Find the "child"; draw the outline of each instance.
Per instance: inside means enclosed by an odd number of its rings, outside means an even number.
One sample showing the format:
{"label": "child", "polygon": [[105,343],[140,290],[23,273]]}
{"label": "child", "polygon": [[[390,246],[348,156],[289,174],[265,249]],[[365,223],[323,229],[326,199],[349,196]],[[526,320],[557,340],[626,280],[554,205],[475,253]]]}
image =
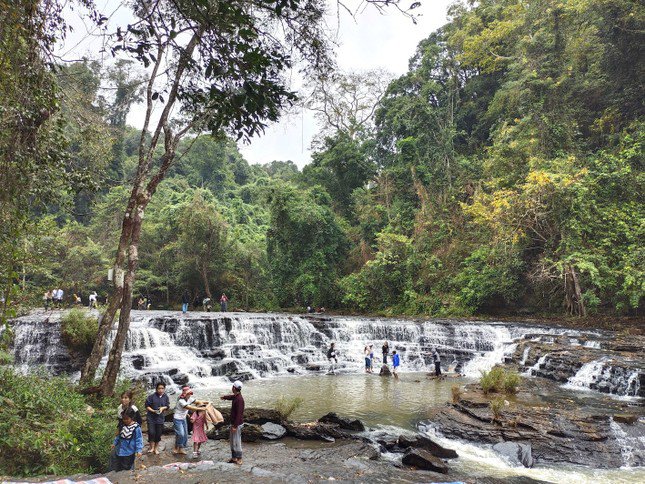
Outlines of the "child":
{"label": "child", "polygon": [[112,448],[116,449],[116,466],[115,471],[134,470],[135,455],[141,458],[141,453],[143,449],[143,439],[140,425],[134,419],[134,412],[131,408],[127,408],[122,415],[123,425],[119,433],[115,438]]}
{"label": "child", "polygon": [[400,365],[400,358],[395,349],[392,353],[393,370],[393,374],[397,379],[398,377],[398,368]]}
{"label": "child", "polygon": [[191,415],[190,419],[193,424],[193,458],[198,458],[201,454],[200,448],[202,443],[208,440],[207,436],[205,432],[206,416],[206,412],[202,410],[198,410]]}
{"label": "child", "polygon": [[122,417],[123,413],[126,409],[131,408],[134,413],[133,419],[141,426],[142,424],[142,418],[140,413],[137,407],[133,403],[133,391],[126,391],[121,394],[120,402],[121,402],[117,409],[118,427],[119,432],[123,425]]}

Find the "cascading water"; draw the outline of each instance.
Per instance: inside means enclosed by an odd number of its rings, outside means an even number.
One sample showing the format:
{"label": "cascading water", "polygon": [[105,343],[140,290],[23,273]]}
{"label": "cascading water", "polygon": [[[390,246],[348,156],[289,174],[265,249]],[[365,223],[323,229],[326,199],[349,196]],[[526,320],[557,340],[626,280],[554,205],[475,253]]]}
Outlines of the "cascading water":
{"label": "cascading water", "polygon": [[575,375],[570,378],[564,386],[566,388],[582,390],[596,390],[615,395],[630,396],[639,396],[640,392],[640,372],[637,370],[632,370],[621,368],[611,364],[611,360],[607,357],[604,357],[587,363],[582,366]]}
{"label": "cascading water", "polygon": [[[419,321],[375,318],[305,316],[278,314],[236,313],[191,313],[187,315],[165,311],[133,311],[122,362],[123,376],[151,382],[161,379],[172,385],[181,385],[187,382],[200,386],[218,385],[232,378],[250,379],[327,370],[326,351],[332,341],[336,343],[340,372],[361,372],[363,368],[363,349],[368,344],[373,344],[376,370],[381,363],[381,344],[387,340],[391,350],[396,349],[401,358],[401,371],[433,371],[431,352],[434,347],[440,354],[443,368],[475,378],[496,364],[511,359],[520,341],[552,342],[560,337],[593,339],[593,333],[582,334],[576,330],[529,326],[523,324],[471,322],[443,320]],[[80,362],[71,358],[60,338],[59,330],[60,312],[37,312],[14,321],[14,354],[16,365],[25,371],[41,365],[54,374],[72,374],[80,370]],[[597,386],[588,385],[590,366],[573,376],[578,367],[571,371],[570,388],[590,388],[618,395],[641,395],[643,372],[632,367],[618,368],[608,365]],[[524,374],[538,376],[549,356],[547,352]],[[520,362],[524,367],[531,350],[526,346]]]}

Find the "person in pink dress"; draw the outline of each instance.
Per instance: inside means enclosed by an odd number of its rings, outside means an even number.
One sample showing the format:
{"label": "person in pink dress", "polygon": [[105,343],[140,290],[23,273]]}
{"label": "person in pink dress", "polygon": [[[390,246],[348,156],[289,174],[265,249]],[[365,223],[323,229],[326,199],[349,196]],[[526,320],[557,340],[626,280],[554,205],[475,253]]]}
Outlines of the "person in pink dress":
{"label": "person in pink dress", "polygon": [[205,430],[206,420],[206,412],[202,410],[198,410],[193,413],[190,418],[193,425],[193,458],[198,458],[201,454],[200,448],[202,443],[208,440]]}

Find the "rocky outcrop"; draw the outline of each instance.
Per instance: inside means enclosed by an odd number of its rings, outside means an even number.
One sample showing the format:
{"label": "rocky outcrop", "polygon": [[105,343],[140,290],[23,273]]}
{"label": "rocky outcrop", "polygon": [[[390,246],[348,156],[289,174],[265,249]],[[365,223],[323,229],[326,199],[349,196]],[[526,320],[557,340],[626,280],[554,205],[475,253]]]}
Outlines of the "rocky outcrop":
{"label": "rocky outcrop", "polygon": [[[530,443],[535,463],[557,463],[564,462],[598,468],[617,468],[625,465],[624,438],[619,434],[622,430],[607,411],[585,410],[566,402],[561,405],[557,402],[537,402],[534,394],[518,395],[502,411],[502,415],[495,419],[490,407],[488,398],[475,390],[475,386],[469,386],[458,403],[449,404],[437,410],[428,424],[446,436],[472,442],[494,444],[503,442]],[[638,435],[645,436],[645,425],[637,422],[631,426],[630,435],[636,436],[629,446],[639,445]],[[645,453],[641,452],[642,456],[633,465],[645,465]]]}
{"label": "rocky outcrop", "polygon": [[517,364],[520,370],[531,376],[544,378],[576,388],[593,390],[603,393],[625,396],[645,397],[645,337],[637,335],[622,336],[618,335],[587,336],[586,338],[577,337],[529,334],[519,342],[513,354],[507,362]]}

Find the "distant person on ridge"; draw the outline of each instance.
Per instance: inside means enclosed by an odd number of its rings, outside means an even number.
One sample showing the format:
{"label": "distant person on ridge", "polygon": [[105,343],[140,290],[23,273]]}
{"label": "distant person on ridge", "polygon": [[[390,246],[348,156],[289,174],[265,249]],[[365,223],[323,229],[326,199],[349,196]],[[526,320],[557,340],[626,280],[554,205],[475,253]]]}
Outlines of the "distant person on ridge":
{"label": "distant person on ridge", "polygon": [[383,363],[383,364],[387,364],[387,356],[389,352],[389,345],[387,341],[385,341],[382,347]]}
{"label": "distant person on ridge", "polygon": [[190,295],[188,291],[189,290],[185,290],[182,296],[182,313],[185,314],[187,313],[189,304],[190,304]]}
{"label": "distant person on ridge", "polygon": [[442,374],[441,369],[441,363],[440,356],[436,348],[433,348],[432,356],[435,368],[435,376],[440,378]]}
{"label": "distant person on ridge", "polygon": [[89,305],[88,303],[89,308],[97,308],[97,303],[98,293],[97,295],[96,291],[92,291],[89,296]]}
{"label": "distant person on ridge", "polygon": [[335,348],[335,344],[336,343],[332,342],[329,349],[328,348],[327,357],[330,363],[330,365],[328,373],[331,374],[335,374],[335,367],[338,363],[337,358],[337,353]]}
{"label": "distant person on ridge", "polygon": [[392,354],[393,372],[392,372],[394,377],[398,379],[398,369],[400,365],[400,358],[399,354],[397,354],[396,350],[393,350]]}
{"label": "distant person on ridge", "polygon": [[232,394],[223,396],[220,398],[223,400],[232,400],[230,421],[231,419],[230,436],[230,445],[232,457],[228,462],[240,465],[242,464],[242,454],[241,433],[243,425],[244,400],[241,394],[242,384],[238,379],[233,383],[232,390]]}
{"label": "distant person on ridge", "polygon": [[220,306],[221,312],[226,312],[227,310],[227,306],[229,299],[224,292],[222,294],[219,301],[220,302]]}

